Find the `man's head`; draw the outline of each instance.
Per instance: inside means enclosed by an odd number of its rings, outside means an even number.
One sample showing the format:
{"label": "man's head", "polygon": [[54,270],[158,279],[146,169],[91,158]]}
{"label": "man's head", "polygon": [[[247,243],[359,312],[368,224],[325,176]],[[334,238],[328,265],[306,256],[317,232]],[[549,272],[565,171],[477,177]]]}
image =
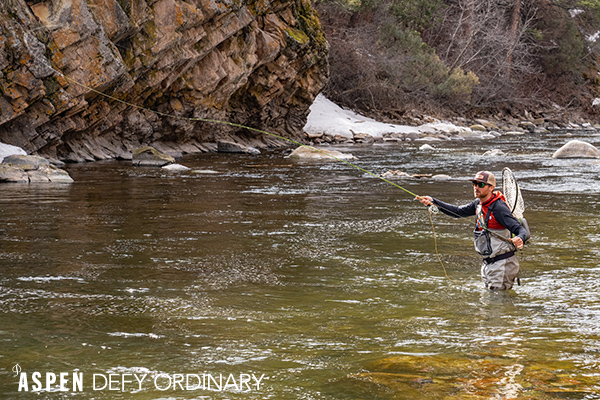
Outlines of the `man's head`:
{"label": "man's head", "polygon": [[471,180],[474,186],[474,196],[479,199],[483,202],[487,200],[491,197],[493,191],[496,185],[496,181],[495,177],[491,172],[487,171],[478,171],[475,175]]}

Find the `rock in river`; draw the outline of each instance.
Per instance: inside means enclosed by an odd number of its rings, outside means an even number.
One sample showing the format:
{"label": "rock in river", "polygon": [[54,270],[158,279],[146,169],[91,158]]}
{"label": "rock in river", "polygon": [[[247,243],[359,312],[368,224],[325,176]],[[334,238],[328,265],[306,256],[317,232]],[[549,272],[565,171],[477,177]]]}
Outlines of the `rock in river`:
{"label": "rock in river", "polygon": [[132,153],[132,161],[133,165],[140,166],[155,166],[160,167],[165,165],[174,163],[175,159],[172,157],[159,151],[154,148],[147,146],[136,149]]}
{"label": "rock in river", "polygon": [[170,165],[163,166],[162,169],[165,170],[172,172],[180,172],[192,170],[188,167],[180,164],[168,164]]}
{"label": "rock in river", "polygon": [[305,146],[300,146],[293,151],[288,157],[294,159],[319,160],[328,161],[333,161],[337,159],[345,160],[349,160],[356,159],[352,154],[344,153],[338,151],[332,150],[328,150],[312,148]]}
{"label": "rock in river", "polygon": [[253,147],[230,141],[218,141],[218,152],[223,153],[247,154],[253,154],[257,155],[261,153],[258,149]]}
{"label": "rock in river", "polygon": [[552,158],[600,158],[600,151],[594,146],[589,143],[577,140],[572,140],[564,145],[553,154]]}
{"label": "rock in river", "polygon": [[70,183],[74,181],[67,172],[54,166],[46,159],[42,157],[29,155],[12,155],[5,158],[0,165],[0,182],[23,183]]}

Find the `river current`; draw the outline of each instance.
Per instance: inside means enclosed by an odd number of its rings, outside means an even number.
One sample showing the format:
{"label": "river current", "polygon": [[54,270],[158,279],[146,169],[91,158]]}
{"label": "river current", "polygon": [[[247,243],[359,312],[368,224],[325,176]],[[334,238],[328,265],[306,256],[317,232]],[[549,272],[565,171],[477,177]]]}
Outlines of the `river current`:
{"label": "river current", "polygon": [[[358,157],[355,164],[377,174],[396,169],[413,174],[449,174],[450,180],[409,179],[396,182],[412,192],[463,205],[474,198],[469,178],[481,168],[500,174],[504,166],[511,167],[522,188],[533,239],[520,254],[521,284],[506,294],[485,291],[479,277],[480,259],[474,252],[471,236],[473,220],[433,215],[434,235],[427,209],[397,188],[340,162],[301,162],[284,158],[286,150],[268,151],[259,156],[212,154],[188,156],[179,161],[191,171],[176,173],[114,161],[66,165],[75,182],[69,185],[0,185],[0,398],[5,399],[510,399],[600,399],[600,231],[598,227],[600,161],[550,158],[553,152],[569,140],[578,138],[600,146],[600,136],[593,132],[556,132],[545,135],[504,136],[490,141],[434,142],[435,152],[419,151],[420,143],[335,147]],[[489,149],[502,149],[505,156],[482,157]]]}

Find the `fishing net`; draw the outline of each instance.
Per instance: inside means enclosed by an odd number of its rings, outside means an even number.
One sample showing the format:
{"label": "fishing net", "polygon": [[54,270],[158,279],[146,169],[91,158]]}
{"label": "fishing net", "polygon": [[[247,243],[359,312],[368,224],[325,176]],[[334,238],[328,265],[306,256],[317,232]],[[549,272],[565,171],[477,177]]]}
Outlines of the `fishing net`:
{"label": "fishing net", "polygon": [[504,167],[502,174],[502,182],[503,186],[502,191],[506,199],[506,203],[513,214],[517,219],[522,219],[525,208],[523,198],[520,189],[516,180],[511,170],[507,167]]}

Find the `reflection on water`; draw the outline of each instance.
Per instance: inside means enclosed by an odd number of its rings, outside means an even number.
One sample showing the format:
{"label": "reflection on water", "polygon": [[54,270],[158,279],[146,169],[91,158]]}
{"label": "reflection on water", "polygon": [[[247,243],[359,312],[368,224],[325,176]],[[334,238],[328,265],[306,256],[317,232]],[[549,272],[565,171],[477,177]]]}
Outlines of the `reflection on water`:
{"label": "reflection on water", "polygon": [[[420,153],[416,144],[344,148],[359,157],[358,165],[379,174],[389,169],[417,173],[447,173],[454,179],[440,182],[412,180],[399,182],[415,193],[432,195],[457,204],[469,202],[473,190],[466,181],[476,170],[512,167],[526,197],[526,215],[535,238],[521,255],[522,285],[509,293],[489,294],[479,281],[479,267],[470,238],[472,221],[435,216],[439,252],[452,281],[448,280],[437,260],[427,210],[400,190],[340,163],[292,163],[276,151],[261,156],[199,155],[181,160],[193,170],[175,174],[115,161],[67,166],[74,185],[5,185],[0,188],[0,398],[40,398],[40,394],[18,392],[19,381],[11,369],[17,364],[27,372],[83,372],[85,392],[79,398],[410,399],[472,398],[599,399],[600,318],[597,214],[600,164],[595,160],[553,160],[550,155],[570,138],[558,133],[545,137],[506,137],[490,142],[439,142],[436,153]],[[146,374],[149,380],[162,374],[265,374],[261,390],[236,391],[231,384],[227,391],[161,390],[149,385],[135,391],[134,384],[93,391],[92,374]],[[44,386],[41,398],[70,398],[74,394],[56,391],[56,385]],[[508,153],[503,157],[482,158],[481,154],[495,147]],[[585,137],[598,146],[598,136]]]}

